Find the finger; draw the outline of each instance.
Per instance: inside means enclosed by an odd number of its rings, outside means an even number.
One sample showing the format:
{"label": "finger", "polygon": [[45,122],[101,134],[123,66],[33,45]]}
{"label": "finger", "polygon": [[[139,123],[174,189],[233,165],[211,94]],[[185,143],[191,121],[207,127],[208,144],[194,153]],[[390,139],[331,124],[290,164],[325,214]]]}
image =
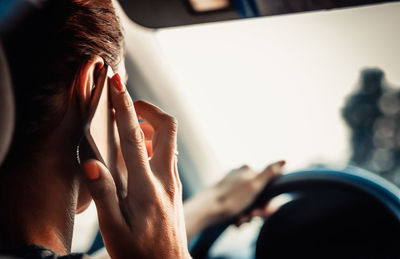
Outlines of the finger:
{"label": "finger", "polygon": [[146,141],[147,140],[151,140],[153,138],[154,130],[152,126],[146,121],[142,120],[139,119],[139,124],[145,136]]}
{"label": "finger", "polygon": [[276,212],[280,207],[280,205],[272,202],[267,203],[263,210],[265,215],[265,218],[268,217]]}
{"label": "finger", "polygon": [[148,180],[148,172],[150,172],[148,162],[148,158],[145,143],[145,139],[144,134],[139,125],[139,123],[132,100],[124,85],[122,83],[118,74],[115,74],[110,80],[110,85],[111,101],[115,111],[116,120],[120,139],[121,148],[129,174],[128,177],[128,189],[132,182],[143,183],[140,178]]}
{"label": "finger", "polygon": [[123,226],[124,222],[123,217],[121,212],[114,182],[112,177],[109,171],[103,164],[96,160],[89,160],[83,164],[83,170],[86,176],[87,180],[87,185],[90,193],[95,203],[98,213],[99,223],[103,231],[109,232],[109,234],[119,228],[119,226]]}
{"label": "finger", "polygon": [[250,166],[246,165],[241,165],[243,166],[234,169],[230,171],[227,175],[228,177],[237,175],[238,174],[242,174],[247,173],[249,172],[254,173],[254,172]]}
{"label": "finger", "polygon": [[251,219],[252,218],[248,215],[244,216],[241,216],[237,222],[234,224],[238,227],[241,226],[241,225],[250,221]]}
{"label": "finger", "polygon": [[145,138],[145,143],[148,157],[151,157],[152,155],[152,140],[154,132],[154,130],[152,126],[146,121],[144,120],[139,116],[139,124],[144,134]]}
{"label": "finger", "polygon": [[152,157],[152,147],[153,143],[152,145],[152,140],[146,140],[145,143],[148,157]]}
{"label": "finger", "polygon": [[146,121],[150,123],[154,130],[154,133],[152,141],[153,146],[152,155],[152,159],[151,161],[152,165],[161,165],[163,168],[173,172],[174,164],[174,158],[177,148],[177,123],[175,118],[169,115],[164,112],[159,108],[149,103],[142,101],[138,101],[134,103],[136,111],[139,115],[143,117]]}
{"label": "finger", "polygon": [[280,195],[279,195],[270,200],[263,209],[264,210],[266,215],[268,216],[274,213],[278,210],[285,204],[293,200],[293,196],[286,194],[282,194]]}
{"label": "finger", "polygon": [[237,169],[236,170],[236,174],[239,175],[243,178],[248,179],[252,178],[256,175],[257,175],[256,171],[254,171],[251,167],[247,165],[244,165]]}
{"label": "finger", "polygon": [[263,208],[261,209],[256,209],[252,211],[250,215],[251,217],[252,218],[257,217],[266,218],[268,215],[265,209]]}
{"label": "finger", "polygon": [[282,168],[285,164],[286,162],[283,160],[276,162],[268,166],[260,173],[254,178],[255,184],[260,186],[262,188],[269,180],[278,175],[281,174],[282,170]]}
{"label": "finger", "polygon": [[180,194],[182,190],[182,185],[179,174],[178,169],[178,158],[176,153],[174,160],[174,174],[176,179],[177,179],[176,181],[177,185],[177,189],[180,190]]}
{"label": "finger", "polygon": [[242,165],[240,168],[234,169],[237,171],[245,171],[252,170],[250,166],[245,164],[246,165]]}

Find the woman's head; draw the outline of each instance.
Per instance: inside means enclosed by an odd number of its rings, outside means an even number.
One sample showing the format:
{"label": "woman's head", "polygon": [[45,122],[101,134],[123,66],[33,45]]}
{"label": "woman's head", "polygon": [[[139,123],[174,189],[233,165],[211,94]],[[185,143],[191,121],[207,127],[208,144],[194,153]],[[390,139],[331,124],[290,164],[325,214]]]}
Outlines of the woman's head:
{"label": "woman's head", "polygon": [[[67,111],[67,107],[72,101],[76,86],[89,61],[95,66],[104,62],[116,70],[123,56],[123,36],[121,26],[111,0],[47,0],[38,11],[32,13],[16,28],[3,37],[4,44],[10,68],[14,90],[16,105],[16,128],[8,163],[17,153],[20,160],[22,154],[29,150],[33,153],[40,142],[50,134],[59,124]],[[96,73],[98,68],[94,67],[90,72]]]}
{"label": "woman's head", "polygon": [[[59,175],[60,179],[69,179],[71,185],[71,177],[77,174],[77,167],[73,149],[82,133],[82,124],[92,88],[98,72],[104,64],[111,66],[113,70],[121,72],[123,65],[123,35],[121,25],[111,0],[47,0],[37,11],[33,12],[12,30],[7,32],[2,38],[9,65],[15,98],[16,121],[15,130],[10,150],[0,170],[1,175],[6,175],[22,169],[17,169],[25,164],[33,164],[37,167],[37,162],[51,164],[53,171],[48,172],[50,177],[55,177],[54,168],[60,168],[66,171]],[[85,188],[79,188],[80,196],[77,208],[81,209],[88,202],[88,194]],[[54,185],[54,180],[43,176],[46,181],[51,181]]]}

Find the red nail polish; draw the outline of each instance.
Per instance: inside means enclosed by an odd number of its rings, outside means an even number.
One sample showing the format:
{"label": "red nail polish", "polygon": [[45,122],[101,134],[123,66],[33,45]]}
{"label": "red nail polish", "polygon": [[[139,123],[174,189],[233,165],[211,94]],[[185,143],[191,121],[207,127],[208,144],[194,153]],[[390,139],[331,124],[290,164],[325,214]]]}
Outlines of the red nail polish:
{"label": "red nail polish", "polygon": [[116,73],[112,78],[114,87],[120,92],[122,92],[124,88],[124,85],[123,87],[121,79],[118,73]]}
{"label": "red nail polish", "polygon": [[88,162],[83,165],[85,173],[87,178],[91,180],[95,180],[95,179],[99,178],[100,174],[99,170],[96,164],[95,164],[91,162]]}

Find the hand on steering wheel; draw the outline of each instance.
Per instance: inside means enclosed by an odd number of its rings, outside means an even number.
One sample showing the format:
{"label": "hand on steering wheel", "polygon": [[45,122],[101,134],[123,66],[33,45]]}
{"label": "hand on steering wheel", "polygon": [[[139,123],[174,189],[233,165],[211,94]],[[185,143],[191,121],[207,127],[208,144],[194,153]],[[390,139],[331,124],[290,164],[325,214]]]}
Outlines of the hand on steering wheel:
{"label": "hand on steering wheel", "polygon": [[208,227],[234,217],[241,217],[237,223],[237,225],[250,220],[254,216],[266,216],[269,210],[257,209],[253,211],[248,215],[240,215],[254,200],[270,180],[280,174],[285,161],[279,161],[266,167],[262,172],[258,173],[247,166],[243,166],[237,169],[233,170],[224,178],[219,182],[213,186],[204,190],[186,201],[184,205],[185,214],[188,238],[189,240]]}
{"label": "hand on steering wheel", "polygon": [[[218,206],[220,209],[220,214],[221,220],[236,216],[249,206],[264,187],[272,178],[281,174],[285,161],[279,161],[267,166],[262,172],[258,173],[246,165],[231,171],[226,177],[216,184],[213,188]],[[235,223],[239,225],[250,220],[252,217],[257,216],[265,217],[268,211],[263,209],[256,209],[248,215],[238,215],[242,217]]]}

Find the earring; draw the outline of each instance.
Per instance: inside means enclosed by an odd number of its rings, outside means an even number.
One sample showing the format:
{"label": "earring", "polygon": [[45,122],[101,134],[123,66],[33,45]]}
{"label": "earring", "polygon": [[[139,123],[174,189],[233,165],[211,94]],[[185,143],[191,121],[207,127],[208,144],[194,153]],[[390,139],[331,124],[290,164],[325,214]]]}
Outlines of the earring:
{"label": "earring", "polygon": [[81,166],[80,151],[80,146],[82,141],[84,137],[85,136],[81,136],[77,144],[76,149],[76,159],[79,166]]}

